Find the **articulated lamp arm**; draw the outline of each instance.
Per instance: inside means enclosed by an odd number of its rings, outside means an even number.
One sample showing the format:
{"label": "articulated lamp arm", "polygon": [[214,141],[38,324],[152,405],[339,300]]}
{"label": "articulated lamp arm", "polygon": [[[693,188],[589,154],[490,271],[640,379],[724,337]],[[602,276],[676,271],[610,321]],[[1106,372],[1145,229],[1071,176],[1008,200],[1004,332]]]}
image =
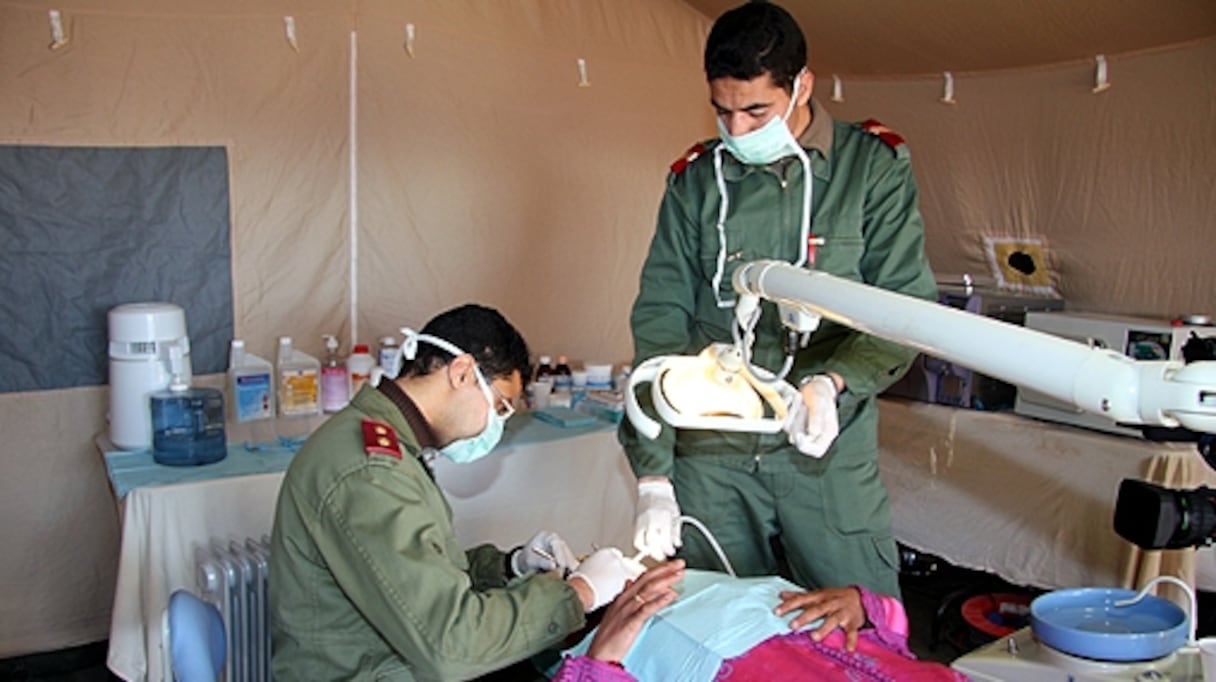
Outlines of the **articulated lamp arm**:
{"label": "articulated lamp arm", "polygon": [[1175,427],[1180,425],[1197,432],[1216,433],[1216,362],[1138,361],[1111,350],[1099,349],[997,320],[844,279],[823,272],[799,268],[780,261],[753,261],[737,267],[732,282],[737,293],[756,296],[907,346],[1019,386],[1033,389],[1121,423]]}

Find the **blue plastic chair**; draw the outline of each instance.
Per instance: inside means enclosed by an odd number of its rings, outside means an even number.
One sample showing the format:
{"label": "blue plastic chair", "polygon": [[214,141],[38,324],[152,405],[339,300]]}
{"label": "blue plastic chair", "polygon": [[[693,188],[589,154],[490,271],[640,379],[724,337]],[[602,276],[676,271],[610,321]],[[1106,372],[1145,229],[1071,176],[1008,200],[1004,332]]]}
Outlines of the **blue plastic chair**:
{"label": "blue plastic chair", "polygon": [[178,682],[217,682],[223,670],[226,654],[226,636],[222,615],[215,606],[204,601],[189,591],[180,589],[172,592],[167,610],[167,625],[169,660],[173,678]]}

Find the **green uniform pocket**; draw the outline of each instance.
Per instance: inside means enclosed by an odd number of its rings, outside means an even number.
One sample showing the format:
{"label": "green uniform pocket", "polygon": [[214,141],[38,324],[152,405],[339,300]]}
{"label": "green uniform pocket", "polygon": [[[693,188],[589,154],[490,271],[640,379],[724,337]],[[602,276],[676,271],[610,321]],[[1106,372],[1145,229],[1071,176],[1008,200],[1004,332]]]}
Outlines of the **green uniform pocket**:
{"label": "green uniform pocket", "polygon": [[824,243],[817,247],[813,267],[817,270],[856,281],[861,281],[860,265],[865,246],[864,238],[853,236],[829,236],[824,237]]}
{"label": "green uniform pocket", "polygon": [[[847,535],[861,533],[890,534],[889,515],[885,490],[879,477],[877,465],[872,462],[861,462],[850,466],[830,468],[824,475],[821,483],[825,509],[825,515],[830,526],[839,533]],[[843,459],[838,453],[837,462]]]}

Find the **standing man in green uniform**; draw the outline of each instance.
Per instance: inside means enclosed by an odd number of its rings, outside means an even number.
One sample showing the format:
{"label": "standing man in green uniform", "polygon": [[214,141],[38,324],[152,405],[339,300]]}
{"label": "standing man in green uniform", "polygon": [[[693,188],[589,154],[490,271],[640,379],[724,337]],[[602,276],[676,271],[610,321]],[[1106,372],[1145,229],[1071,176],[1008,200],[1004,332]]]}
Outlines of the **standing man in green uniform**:
{"label": "standing man in green uniform", "polygon": [[496,310],[468,304],[437,316],[418,334],[406,334],[402,377],[362,387],[349,406],[322,425],[295,456],[280,489],[271,543],[270,596],[275,678],[280,681],[466,679],[506,666],[555,645],[584,624],[584,613],[610,602],[639,571],[614,548],[600,550],[579,564],[558,535],[543,531],[509,554],[485,544],[466,551],[457,546],[450,508],[434,479],[428,462],[441,455],[463,464],[487,455],[497,443],[529,362],[523,338]]}
{"label": "standing man in green uniform", "polygon": [[[879,125],[837,122],[813,98],[805,38],[793,18],[777,5],[755,1],[726,12],[715,23],[707,39],[704,65],[720,137],[696,146],[673,165],[631,317],[637,363],[662,354],[694,355],[711,342],[731,343],[734,324],[732,274],[739,264],[758,259],[777,259],[928,300],[936,297],[936,286],[923,249],[923,226],[907,150],[900,138]],[[898,554],[891,530],[888,498],[877,467],[877,395],[906,371],[915,354],[912,350],[824,320],[807,345],[797,350],[789,381],[801,386],[803,404],[777,435],[664,429],[655,441],[640,437],[626,419],[619,434],[640,482],[634,545],[656,558],[680,551],[691,568],[722,568],[700,533],[681,534],[677,518],[681,513],[701,519],[716,536],[739,575],[774,574],[779,568],[774,546],[780,547],[795,581],[812,590],[859,584],[877,592],[898,597]],[[753,363],[775,372],[782,367],[786,335],[774,306],[766,302],[756,332]],[[646,411],[655,415],[648,395],[639,396]],[[864,617],[839,618],[857,627]]]}

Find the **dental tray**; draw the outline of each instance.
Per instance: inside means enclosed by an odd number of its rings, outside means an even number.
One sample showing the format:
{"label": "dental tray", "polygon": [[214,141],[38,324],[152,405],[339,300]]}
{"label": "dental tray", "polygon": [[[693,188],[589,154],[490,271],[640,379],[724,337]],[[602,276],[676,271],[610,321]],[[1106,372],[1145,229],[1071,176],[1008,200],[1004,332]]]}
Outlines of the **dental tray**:
{"label": "dental tray", "polygon": [[561,427],[570,428],[595,425],[598,420],[593,416],[581,413],[569,408],[561,407],[546,407],[534,410],[532,414],[537,419]]}

